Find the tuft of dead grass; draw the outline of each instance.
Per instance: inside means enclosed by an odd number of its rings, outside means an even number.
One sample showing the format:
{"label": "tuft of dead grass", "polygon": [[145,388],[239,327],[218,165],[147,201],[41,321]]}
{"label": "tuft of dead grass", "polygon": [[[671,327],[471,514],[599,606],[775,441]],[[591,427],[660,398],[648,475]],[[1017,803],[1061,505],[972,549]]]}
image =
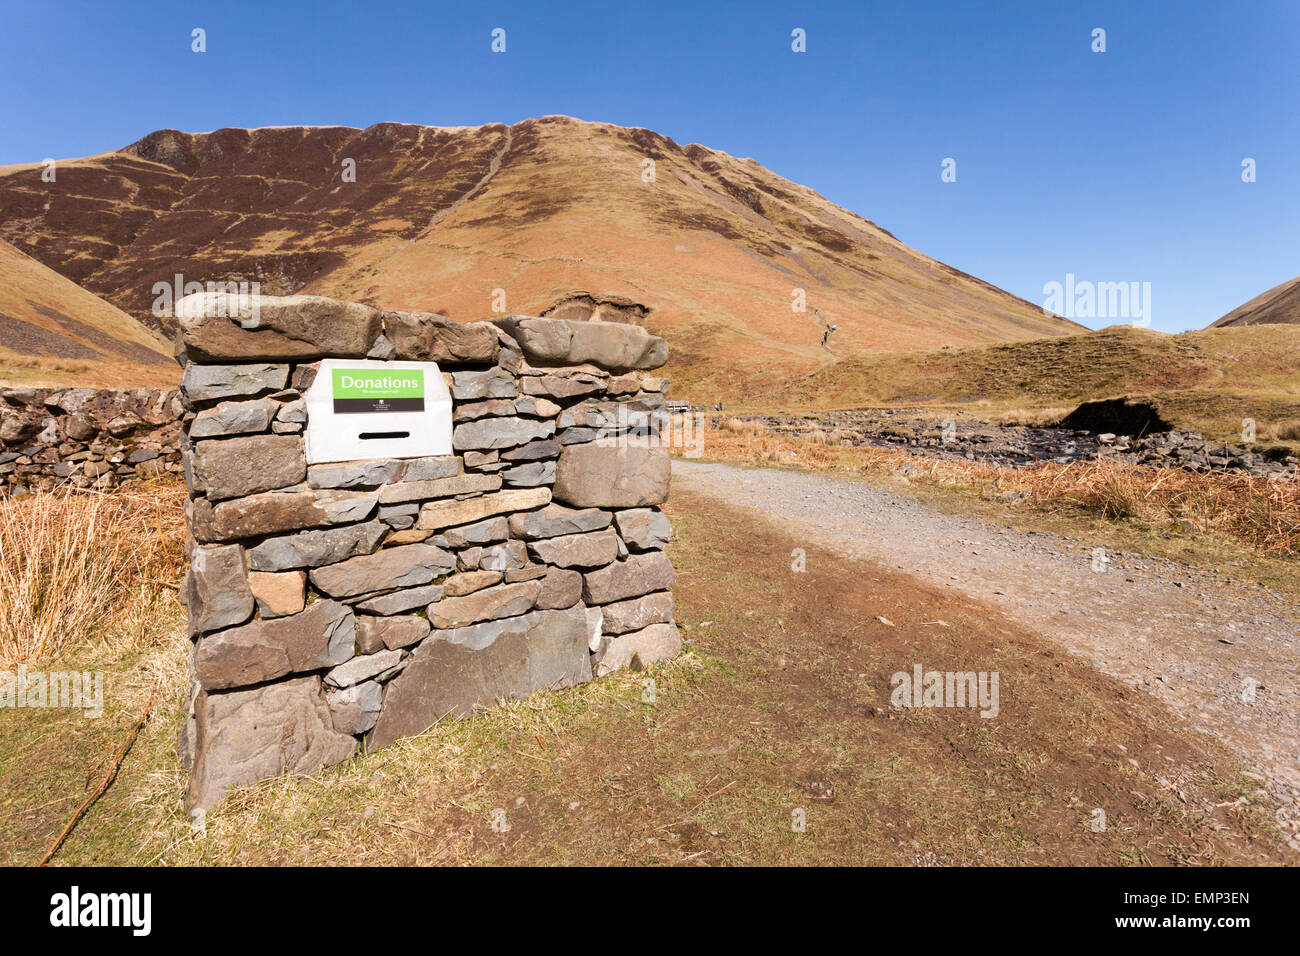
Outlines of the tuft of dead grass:
{"label": "tuft of dead grass", "polygon": [[[30,663],[55,656],[67,645],[80,646],[111,624],[133,616],[132,609],[156,602],[159,590],[175,588],[184,565],[183,516],[184,490],[176,481],[150,483],[147,488],[110,492],[66,489],[0,501],[0,660],[6,665]],[[145,620],[139,620],[139,631],[145,631]]]}

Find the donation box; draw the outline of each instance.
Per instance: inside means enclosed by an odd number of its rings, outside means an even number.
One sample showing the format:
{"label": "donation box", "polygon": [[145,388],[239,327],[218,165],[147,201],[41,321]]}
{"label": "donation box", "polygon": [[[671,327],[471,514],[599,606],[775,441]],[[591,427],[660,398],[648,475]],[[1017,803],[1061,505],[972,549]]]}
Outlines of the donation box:
{"label": "donation box", "polygon": [[452,400],[437,363],[331,359],[322,361],[316,378],[306,394],[307,417],[306,438],[307,461],[311,464],[377,458],[401,458],[452,455]]}

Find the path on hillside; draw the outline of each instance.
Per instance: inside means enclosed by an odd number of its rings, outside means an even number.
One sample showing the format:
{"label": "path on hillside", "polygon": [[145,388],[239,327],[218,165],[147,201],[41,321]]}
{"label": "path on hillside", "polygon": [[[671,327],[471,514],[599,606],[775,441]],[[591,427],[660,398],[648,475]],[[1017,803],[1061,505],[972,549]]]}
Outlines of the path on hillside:
{"label": "path on hillside", "polygon": [[[954,589],[954,601],[975,598],[1094,663],[1101,670],[1154,695],[1193,726],[1215,734],[1267,780],[1267,789],[1283,803],[1278,820],[1293,833],[1300,823],[1300,610],[1271,590],[1231,581],[1231,569],[1200,569],[1149,555],[1109,551],[1100,571],[1093,570],[1093,547],[1063,536],[1015,529],[986,518],[946,513],[907,496],[856,481],[794,471],[673,460],[673,487],[710,495],[767,517],[794,534],[808,534],[808,542],[909,573],[932,585]],[[1255,701],[1242,701],[1246,681],[1256,682]]]}

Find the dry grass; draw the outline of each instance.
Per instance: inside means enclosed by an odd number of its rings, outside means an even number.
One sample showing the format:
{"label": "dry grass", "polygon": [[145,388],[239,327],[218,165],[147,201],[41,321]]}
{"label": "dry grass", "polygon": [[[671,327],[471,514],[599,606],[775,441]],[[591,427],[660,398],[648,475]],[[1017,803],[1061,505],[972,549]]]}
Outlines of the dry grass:
{"label": "dry grass", "polygon": [[[181,534],[183,490],[177,482],[157,482],[141,490],[110,493],[70,490],[44,493],[0,502],[0,661],[7,665],[31,663],[58,655],[65,643],[83,644],[114,622],[152,604],[160,588],[174,588],[185,558]],[[143,634],[147,623],[141,619],[138,630]]]}
{"label": "dry grass", "polygon": [[1287,557],[1300,556],[1300,482],[1241,475],[1207,475],[1179,469],[1138,467],[1104,460],[1063,464],[1047,462],[1019,469],[951,459],[918,457],[901,450],[860,447],[838,447],[838,442],[824,440],[826,433],[810,432],[796,438],[766,431],[752,433],[727,428],[705,432],[704,453],[707,457],[761,464],[795,465],[814,470],[841,470],[860,473],[893,473],[904,466],[909,481],[930,485],[973,487],[998,492],[1027,492],[1040,504],[1073,504],[1110,519],[1131,521],[1154,526],[1191,526],[1201,532],[1218,532],[1244,542],[1263,553]]}
{"label": "dry grass", "polygon": [[1272,436],[1275,440],[1290,441],[1300,441],[1300,420],[1291,420],[1276,424],[1270,429]]}

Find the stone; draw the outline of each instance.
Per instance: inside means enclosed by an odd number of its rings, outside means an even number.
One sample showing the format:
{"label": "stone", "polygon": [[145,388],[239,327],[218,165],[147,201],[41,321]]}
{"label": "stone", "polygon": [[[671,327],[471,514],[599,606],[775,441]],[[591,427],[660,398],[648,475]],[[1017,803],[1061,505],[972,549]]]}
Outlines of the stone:
{"label": "stone", "polygon": [[545,396],[550,398],[569,399],[601,393],[605,390],[605,382],[599,379],[553,375],[544,375],[537,377],[527,377],[521,380],[520,387],[525,394],[532,396]]}
{"label": "stone", "polygon": [[259,435],[215,441],[202,441],[195,444],[193,468],[196,492],[203,492],[212,501],[246,496],[252,494],[292,486],[302,482],[306,475],[306,462],[303,440],[293,436]]}
{"label": "stone", "polygon": [[512,514],[509,519],[511,533],[522,538],[545,538],[600,530],[609,526],[611,521],[611,513],[595,509],[573,509],[557,504],[552,504],[542,510],[525,513]]}
{"label": "stone", "polygon": [[498,463],[500,454],[497,450],[492,450],[488,452],[467,451],[464,455],[464,460],[466,468],[476,468],[493,465]]}
{"label": "stone", "polygon": [[674,598],[671,592],[664,591],[648,594],[638,598],[602,605],[604,633],[614,635],[645,628],[653,624],[673,622]]}
{"label": "stone", "polygon": [[526,358],[534,364],[573,365],[589,363],[611,372],[658,368],[668,360],[667,342],[638,326],[616,322],[595,322],[515,316],[507,316],[493,321],[518,342]]}
{"label": "stone", "polygon": [[235,545],[213,547],[196,547],[191,554],[191,563],[182,585],[181,596],[188,609],[189,619],[189,633],[191,637],[243,623],[253,616],[254,599],[244,561],[243,549]]}
{"label": "stone", "polygon": [[212,507],[210,522],[195,521],[195,538],[226,541],[309,528],[364,521],[374,512],[377,496],[373,493],[341,491],[267,492],[219,502]]}
{"label": "stone", "polygon": [[636,507],[661,504],[668,498],[670,481],[670,461],[666,448],[623,443],[610,444],[594,443],[566,446],[558,460],[553,495],[556,500],[576,507]]}
{"label": "stone", "polygon": [[581,573],[577,571],[558,568],[550,568],[545,575],[536,604],[537,609],[556,609],[572,607],[581,599],[583,581]]}
{"label": "stone", "polygon": [[340,733],[354,735],[363,734],[373,727],[381,711],[383,695],[383,686],[373,680],[346,688],[327,690],[326,697],[334,729]]}
{"label": "stone", "polygon": [[402,657],[402,650],[386,650],[375,653],[356,656],[326,673],[324,679],[326,684],[340,688],[345,688],[369,680],[397,665]]}
{"label": "stone", "polygon": [[669,623],[657,623],[637,631],[610,638],[604,638],[595,653],[594,676],[600,677],[627,667],[637,670],[642,670],[655,663],[674,658],[681,652],[682,644],[677,625]]}
{"label": "stone", "polygon": [[307,361],[328,357],[351,358],[366,355],[380,331],[380,312],[368,306],[314,295],[273,296],[256,294],[243,296],[222,292],[200,292],[183,297],[175,306],[184,350],[191,361],[211,362],[253,357],[268,360]]}
{"label": "stone", "polygon": [[542,611],[459,631],[437,633],[416,648],[406,669],[387,686],[381,716],[366,741],[370,749],[385,746],[401,737],[421,733],[446,716],[463,717],[504,700],[524,697],[537,691],[572,687],[591,679],[591,656],[588,650],[586,618],[581,607],[563,611]]}
{"label": "stone", "polygon": [[[429,634],[430,626],[426,619],[417,615],[373,616],[363,615],[358,617],[357,642],[363,653],[372,655],[385,648],[392,650],[403,648],[421,641]],[[388,668],[381,668],[374,673],[380,673]]]}
{"label": "stone", "polygon": [[454,409],[453,422],[458,423],[465,421],[477,420],[486,416],[513,416],[516,412],[516,402],[509,399],[493,399],[484,401],[461,403]]}
{"label": "stone", "polygon": [[385,526],[375,520],[361,524],[324,530],[312,531],[281,537],[271,538],[249,550],[250,567],[258,571],[280,571],[297,568],[309,568],[338,563],[352,557],[373,553],[386,532]]}
{"label": "stone", "polygon": [[262,619],[288,616],[304,610],[306,597],[306,573],[302,571],[274,572],[251,571],[249,575],[249,585]]}
{"label": "stone", "polygon": [[263,432],[269,428],[278,406],[276,402],[266,399],[238,402],[227,402],[199,412],[189,429],[189,436],[194,439]]}
{"label": "stone", "polygon": [[288,382],[289,366],[281,364],[250,363],[237,365],[207,365],[187,364],[182,378],[181,392],[189,402],[196,403],[237,398],[251,398],[264,393],[283,389]]}
{"label": "stone", "polygon": [[550,488],[509,489],[461,501],[450,500],[427,503],[421,509],[418,528],[436,530],[470,523],[494,515],[536,508],[550,503],[551,493]]}
{"label": "stone", "polygon": [[414,517],[403,517],[386,519],[385,523],[392,527],[398,527],[399,521],[404,530],[397,530],[386,538],[382,544],[386,548],[424,542],[433,536],[434,532],[430,530],[425,530],[408,527],[414,522]]}
{"label": "stone", "polygon": [[527,562],[527,553],[523,542],[517,541],[510,541],[490,547],[483,548],[477,564],[482,569],[503,572],[524,567]]}
{"label": "stone", "polygon": [[546,565],[538,564],[526,564],[519,567],[506,570],[504,574],[505,581],[510,583],[533,580],[545,577],[550,569]]}
{"label": "stone", "polygon": [[604,642],[603,629],[603,612],[600,606],[585,608],[588,631],[588,646],[590,651],[594,653],[600,650]]}
{"label": "stone", "polygon": [[322,592],[336,598],[354,597],[379,592],[428,584],[453,570],[455,566],[455,557],[442,549],[425,544],[414,544],[401,547],[381,550],[375,554],[347,559],[339,564],[313,569],[310,573],[311,583]]}
{"label": "stone", "polygon": [[460,459],[454,455],[416,458],[406,460],[401,476],[402,481],[408,482],[433,480],[454,477],[460,473]]}
{"label": "stone", "polygon": [[514,487],[532,487],[552,484],[555,478],[556,466],[555,461],[544,461],[525,464],[510,468],[503,472],[501,477],[505,484]]}
{"label": "stone", "polygon": [[298,398],[280,405],[275,416],[276,421],[289,424],[305,424],[307,418],[306,403],[304,399]]}
{"label": "stone", "polygon": [[675,581],[675,573],[667,556],[661,550],[629,557],[584,575],[583,596],[588,605],[606,604],[635,597],[655,591],[670,589]]}
{"label": "stone", "polygon": [[422,481],[404,481],[384,486],[379,491],[379,500],[381,504],[417,501],[494,491],[500,488],[502,481],[499,476],[470,473],[465,473],[456,476]]}
{"label": "stone", "polygon": [[457,573],[447,578],[443,583],[444,598],[458,597],[470,594],[500,582],[503,574],[499,571],[479,570]]}
{"label": "stone", "polygon": [[514,409],[517,414],[534,416],[546,418],[553,418],[561,412],[562,407],[554,402],[542,397],[527,395],[519,398],[514,402]]}
{"label": "stone", "polygon": [[537,539],[529,542],[528,551],[534,559],[542,563],[563,568],[592,568],[607,565],[617,558],[617,537],[612,527],[601,531]]}
{"label": "stone", "polygon": [[558,434],[558,443],[565,446],[590,442],[595,440],[599,434],[598,429],[580,426],[566,428]]}
{"label": "stone", "polygon": [[310,465],[307,471],[307,483],[314,488],[334,489],[339,488],[376,487],[396,480],[404,466],[404,462],[397,459],[373,459],[360,461]]}
{"label": "stone", "polygon": [[392,344],[397,358],[403,360],[449,363],[495,363],[500,346],[495,328],[487,322],[462,323],[437,314],[421,312],[384,312],[385,336]]}
{"label": "stone", "polygon": [[65,423],[65,430],[68,437],[76,441],[87,442],[97,435],[99,430],[90,416],[83,413],[76,413],[68,417]]}
{"label": "stone", "polygon": [[513,584],[503,584],[484,589],[462,597],[446,598],[428,606],[429,621],[433,627],[441,629],[455,628],[484,621],[524,614],[533,608],[541,588],[538,582],[530,581]]}
{"label": "stone", "polygon": [[560,443],[552,439],[545,439],[529,442],[529,443],[507,451],[499,453],[501,460],[512,462],[528,462],[557,457],[561,451]]}
{"label": "stone", "polygon": [[443,586],[435,584],[409,588],[359,602],[356,606],[356,611],[377,615],[395,615],[439,601],[443,596]]}
{"label": "stone", "polygon": [[494,368],[483,371],[460,371],[452,373],[452,382],[450,390],[454,399],[458,401],[516,397],[517,389],[514,376],[498,368]]}
{"label": "stone", "polygon": [[615,514],[615,520],[621,539],[634,551],[644,551],[662,549],[671,541],[672,528],[668,518],[661,512],[649,508],[620,511]]}
{"label": "stone", "polygon": [[332,667],[345,662],[354,654],[355,619],[350,609],[334,601],[318,601],[297,615],[265,621],[258,621],[199,638],[194,655],[194,668],[204,690],[225,689],[261,683],[286,675]]}
{"label": "stone", "polygon": [[199,693],[195,702],[195,757],[186,794],[186,809],[210,809],[232,788],[281,773],[306,774],[348,759],[357,751],[357,741],[352,735],[335,729],[328,703],[321,693],[319,677],[309,676],[240,691],[219,694]]}
{"label": "stone", "polygon": [[439,535],[446,547],[457,549],[474,545],[481,545],[506,540],[509,535],[508,521],[503,515],[472,524],[449,529]]}
{"label": "stone", "polygon": [[544,439],[554,434],[555,426],[553,421],[527,419],[512,417],[508,418],[493,418],[471,421],[456,426],[453,432],[453,446],[458,450],[472,449],[477,450],[498,449],[519,446],[537,439]]}

